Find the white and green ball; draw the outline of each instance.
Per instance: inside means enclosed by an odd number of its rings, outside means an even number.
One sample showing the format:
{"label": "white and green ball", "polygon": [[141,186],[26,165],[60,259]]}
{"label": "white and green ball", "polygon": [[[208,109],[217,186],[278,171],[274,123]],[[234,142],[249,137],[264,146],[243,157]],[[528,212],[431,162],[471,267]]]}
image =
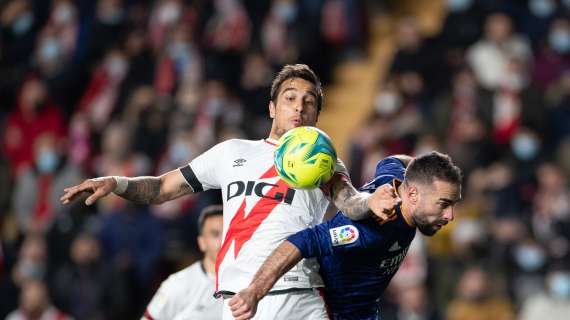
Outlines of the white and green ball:
{"label": "white and green ball", "polygon": [[278,147],[275,151],[274,158],[276,170],[280,177],[293,188],[304,189],[311,189],[319,187],[322,183],[326,183],[332,177],[337,158],[336,152],[332,143],[328,135],[321,130],[314,127],[304,126],[291,129],[280,138]]}

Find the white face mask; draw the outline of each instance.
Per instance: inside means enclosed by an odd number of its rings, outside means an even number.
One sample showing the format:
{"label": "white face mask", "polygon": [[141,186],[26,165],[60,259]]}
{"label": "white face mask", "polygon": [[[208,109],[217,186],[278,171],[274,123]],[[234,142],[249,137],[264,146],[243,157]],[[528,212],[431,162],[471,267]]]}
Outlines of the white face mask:
{"label": "white face mask", "polygon": [[390,115],[396,112],[400,108],[401,104],[401,100],[400,96],[395,93],[391,92],[382,92],[377,95],[375,102],[375,109],[378,114],[383,115]]}
{"label": "white face mask", "polygon": [[170,2],[163,4],[159,9],[158,16],[160,23],[165,24],[171,24],[179,20],[180,14],[180,8],[177,4]]}
{"label": "white face mask", "polygon": [[108,71],[112,78],[121,78],[126,74],[128,67],[128,62],[124,58],[116,56],[114,56],[107,61],[105,67],[106,65],[107,73]]}

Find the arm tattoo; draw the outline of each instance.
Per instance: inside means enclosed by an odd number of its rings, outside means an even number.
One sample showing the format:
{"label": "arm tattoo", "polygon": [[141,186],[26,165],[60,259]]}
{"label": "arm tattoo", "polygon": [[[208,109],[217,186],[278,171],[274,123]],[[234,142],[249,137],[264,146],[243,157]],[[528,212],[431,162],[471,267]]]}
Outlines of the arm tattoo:
{"label": "arm tattoo", "polygon": [[161,181],[159,177],[144,176],[144,177],[128,178],[128,185],[126,191],[120,195],[122,197],[126,199],[137,203],[146,204],[156,204],[162,202],[159,198],[160,193]]}
{"label": "arm tattoo", "polygon": [[370,194],[358,191],[348,183],[344,182],[334,184],[332,198],[335,205],[344,215],[353,220],[360,220],[371,216],[371,212],[368,206],[368,199]]}

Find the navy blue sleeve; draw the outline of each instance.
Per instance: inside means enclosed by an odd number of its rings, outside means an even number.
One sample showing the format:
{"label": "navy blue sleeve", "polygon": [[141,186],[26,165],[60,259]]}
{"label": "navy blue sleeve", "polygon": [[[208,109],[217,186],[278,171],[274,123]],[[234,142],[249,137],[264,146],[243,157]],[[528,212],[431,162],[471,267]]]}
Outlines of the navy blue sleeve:
{"label": "navy blue sleeve", "polygon": [[287,238],[287,240],[297,247],[304,258],[318,257],[322,257],[354,248],[364,247],[362,231],[359,225],[347,218],[339,212],[335,217],[327,222],[318,225],[314,227],[303,230]]}
{"label": "navy blue sleeve", "polygon": [[398,159],[394,157],[387,157],[378,162],[376,168],[375,175],[374,179],[373,179],[360,188],[359,190],[368,192],[372,193],[379,187],[384,184],[391,183],[395,179],[402,181],[404,180],[405,168],[403,162]]}

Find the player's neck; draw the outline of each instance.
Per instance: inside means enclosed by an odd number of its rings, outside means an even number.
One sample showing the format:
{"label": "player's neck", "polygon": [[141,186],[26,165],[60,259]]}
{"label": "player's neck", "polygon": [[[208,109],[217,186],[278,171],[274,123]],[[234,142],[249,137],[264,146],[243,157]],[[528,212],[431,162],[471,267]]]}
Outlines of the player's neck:
{"label": "player's neck", "polygon": [[397,192],[400,197],[402,201],[400,206],[400,210],[402,214],[404,220],[408,226],[415,228],[415,223],[414,225],[410,210],[406,204],[407,204],[407,198],[405,201],[404,198],[406,196],[404,183],[401,183],[397,188]]}
{"label": "player's neck", "polygon": [[202,261],[202,264],[206,273],[208,274],[215,275],[215,261],[211,261],[210,259],[206,258],[205,257]]}

